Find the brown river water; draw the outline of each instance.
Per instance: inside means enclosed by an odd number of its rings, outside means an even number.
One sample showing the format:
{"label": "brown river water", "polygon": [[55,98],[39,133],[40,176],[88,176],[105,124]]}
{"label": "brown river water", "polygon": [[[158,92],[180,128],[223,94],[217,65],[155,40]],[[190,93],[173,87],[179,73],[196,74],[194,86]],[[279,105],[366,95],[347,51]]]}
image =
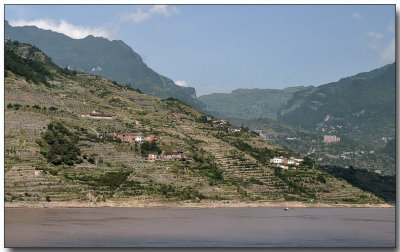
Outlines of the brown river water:
{"label": "brown river water", "polygon": [[105,208],[5,208],[5,247],[395,247],[395,208],[294,208],[284,212],[282,208],[185,208],[181,209],[165,208]]}

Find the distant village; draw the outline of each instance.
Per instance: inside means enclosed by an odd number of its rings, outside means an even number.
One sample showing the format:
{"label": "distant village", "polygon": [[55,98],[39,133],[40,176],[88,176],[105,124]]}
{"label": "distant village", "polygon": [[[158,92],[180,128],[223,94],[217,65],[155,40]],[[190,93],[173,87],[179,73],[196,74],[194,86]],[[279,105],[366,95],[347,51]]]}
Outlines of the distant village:
{"label": "distant village", "polygon": [[[157,136],[152,134],[145,136],[139,133],[120,133],[113,133],[107,134],[107,137],[112,137],[113,141],[119,139],[120,141],[125,142],[139,144],[145,142],[157,142]],[[158,160],[188,160],[186,152],[182,150],[174,150],[170,152],[161,152],[161,154],[154,152],[149,152],[145,160],[153,161]],[[270,160],[270,164],[283,169],[295,168],[297,166],[304,160],[299,157],[280,157],[275,157]],[[226,129],[231,133],[240,132],[242,128],[234,125],[230,125],[227,120],[222,120],[224,119],[217,120],[209,116],[204,116],[203,120],[222,127],[228,125],[230,126]],[[113,119],[117,117],[115,115],[97,110],[93,110],[92,112],[81,116],[96,119]],[[345,152],[340,155],[333,155],[325,153],[328,158],[340,159],[349,159],[350,155],[364,154],[364,150],[359,153]],[[326,144],[340,142],[340,137],[333,135],[323,135],[323,142]],[[187,114],[176,111],[170,111],[167,115],[179,118],[188,118]],[[255,130],[255,132],[259,134],[260,137],[266,140],[271,140],[269,136],[265,130]],[[286,141],[295,141],[299,139],[296,135],[291,137],[286,137]],[[383,141],[389,141],[385,138],[382,138]],[[321,161],[322,157],[317,159]],[[374,154],[372,150],[370,154]],[[313,140],[314,143],[317,140]]]}
{"label": "distant village", "polygon": [[[144,136],[140,133],[135,133],[115,132],[106,134],[106,137],[111,138],[115,141],[118,141],[130,143],[140,144],[144,142],[152,143],[153,142],[157,142],[158,138],[153,134],[147,135],[149,136]],[[149,152],[145,160],[153,161],[158,160],[188,160],[186,152],[182,150],[174,150],[170,152],[164,151],[160,154],[156,152]],[[94,119],[115,119],[116,115],[105,112],[98,110],[93,110],[92,112],[81,116]],[[220,126],[228,125],[228,121],[224,120],[213,120],[213,118],[205,115],[204,119]],[[180,112],[175,111],[171,111],[167,115],[179,118],[188,118],[187,114]],[[240,132],[242,128],[237,126],[232,126],[228,127],[228,132],[234,133],[236,132]]]}
{"label": "distant village", "polygon": [[[134,143],[139,144],[143,142],[147,142],[151,143],[153,142],[157,142],[157,138],[158,137],[153,134],[151,134],[145,137],[143,136],[139,133],[114,133],[112,134],[113,140],[119,140],[123,142]],[[160,160],[182,160],[187,159],[187,156],[185,152],[180,150],[174,150],[171,152],[162,152],[160,155],[156,152],[149,152],[146,159],[151,161]]]}
{"label": "distant village", "polygon": [[274,165],[277,167],[284,169],[289,169],[289,166],[291,166],[295,169],[296,168],[292,166],[299,166],[300,164],[303,160],[303,158],[299,157],[292,157],[286,158],[288,157],[279,156],[281,157],[275,157],[270,159],[270,164]]}
{"label": "distant village", "polygon": [[[117,133],[111,133],[107,134],[107,137],[111,137],[114,141],[118,141],[130,143],[140,144],[144,142],[152,143],[158,141],[158,137],[153,134],[147,135],[149,136],[144,136],[140,133],[129,133],[119,132]],[[160,155],[158,152],[149,152],[146,158],[149,161],[164,160],[168,161],[173,160],[187,160],[188,158],[186,152],[182,150],[175,150],[168,152],[162,151]],[[270,159],[270,164],[283,169],[289,169],[289,167],[295,168],[297,166],[304,160],[300,157],[285,157],[281,156],[279,157],[275,157]],[[95,119],[113,119],[117,116],[108,113],[97,110],[95,110],[90,113],[82,116],[83,117],[87,117]],[[228,121],[222,119],[220,120],[213,120],[213,118],[206,115],[203,119],[206,121],[222,126],[228,125]],[[187,115],[184,113],[175,111],[171,111],[168,115],[179,118],[187,118]],[[227,132],[236,133],[234,132],[239,132],[243,129],[241,127],[230,125]],[[333,136],[329,136],[323,139],[329,142],[341,141],[339,137]],[[265,131],[256,131],[255,132],[259,133],[260,137],[266,139],[267,135]]]}

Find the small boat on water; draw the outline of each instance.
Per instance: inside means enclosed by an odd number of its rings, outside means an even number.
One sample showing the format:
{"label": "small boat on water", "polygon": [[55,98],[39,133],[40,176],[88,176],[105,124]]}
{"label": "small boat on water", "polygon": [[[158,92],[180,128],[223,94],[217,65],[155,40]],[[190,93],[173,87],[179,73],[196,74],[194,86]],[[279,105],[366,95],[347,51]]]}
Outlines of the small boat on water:
{"label": "small boat on water", "polygon": [[287,211],[290,209],[287,207],[282,210]]}

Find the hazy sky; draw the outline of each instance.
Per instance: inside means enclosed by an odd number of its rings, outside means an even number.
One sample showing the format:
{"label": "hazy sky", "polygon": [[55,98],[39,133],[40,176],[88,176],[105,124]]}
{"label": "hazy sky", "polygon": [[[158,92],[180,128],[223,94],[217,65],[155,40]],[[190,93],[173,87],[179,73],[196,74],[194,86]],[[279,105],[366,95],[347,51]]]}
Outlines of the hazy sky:
{"label": "hazy sky", "polygon": [[238,88],[280,88],[299,85],[320,85],[361,72],[370,70],[395,61],[395,5],[157,5],[6,5],[5,16],[12,26],[33,25],[63,33],[74,38],[83,38],[88,35],[102,36],[112,40],[122,40],[140,54],[147,65],[159,73],[170,78],[180,85],[188,85],[196,88],[198,96],[214,92],[229,92]]}

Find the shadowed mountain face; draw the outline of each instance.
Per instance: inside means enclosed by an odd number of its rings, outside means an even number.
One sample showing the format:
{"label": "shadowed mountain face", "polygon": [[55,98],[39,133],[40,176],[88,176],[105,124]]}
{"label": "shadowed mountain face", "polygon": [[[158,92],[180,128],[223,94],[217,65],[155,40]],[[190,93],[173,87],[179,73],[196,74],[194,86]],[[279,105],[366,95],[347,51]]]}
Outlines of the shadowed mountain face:
{"label": "shadowed mountain face", "polygon": [[122,41],[110,41],[104,38],[89,36],[83,39],[73,39],[65,35],[47,30],[40,29],[34,26],[14,27],[10,26],[6,20],[5,25],[5,36],[7,39],[14,40],[35,45],[52,58],[53,62],[62,67],[66,67],[73,70],[77,70],[96,75],[102,76],[117,82],[121,85],[128,85],[135,89],[140,89],[142,92],[162,98],[172,97],[180,100],[196,108],[201,108],[205,106],[196,99],[196,93],[194,88],[190,87],[182,87],[177,85],[170,79],[160,75],[147,66],[143,61],[140,55],[135,52],[127,45]]}

